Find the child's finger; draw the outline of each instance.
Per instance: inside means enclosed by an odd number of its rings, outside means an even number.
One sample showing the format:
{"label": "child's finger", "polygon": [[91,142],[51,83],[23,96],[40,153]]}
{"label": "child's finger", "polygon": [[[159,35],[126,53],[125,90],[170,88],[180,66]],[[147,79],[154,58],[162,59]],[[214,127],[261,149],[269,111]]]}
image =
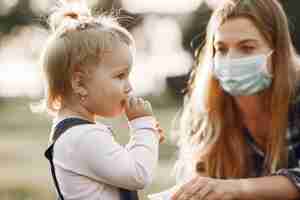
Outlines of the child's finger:
{"label": "child's finger", "polygon": [[141,108],[145,109],[146,104],[145,106],[145,100],[142,98],[138,98],[138,105],[142,107]]}
{"label": "child's finger", "polygon": [[163,129],[161,128],[159,122],[156,122],[155,127],[159,135],[159,143],[162,144],[160,143],[164,142],[165,138]]}
{"label": "child's finger", "polygon": [[130,103],[130,107],[135,107],[137,105],[138,101],[139,100],[135,97],[132,97]]}
{"label": "child's finger", "polygon": [[160,143],[162,143],[165,139],[165,137],[163,129],[159,127],[158,130],[158,132],[160,136]]}
{"label": "child's finger", "polygon": [[165,136],[162,134],[160,134],[159,142],[160,144],[164,142],[165,140]]}
{"label": "child's finger", "polygon": [[130,107],[130,105],[131,97],[128,97],[125,101],[125,108],[127,111]]}
{"label": "child's finger", "polygon": [[131,106],[135,108],[138,106],[139,102],[138,97],[133,97],[131,102]]}
{"label": "child's finger", "polygon": [[137,103],[139,106],[143,106],[144,104],[144,100],[143,99],[139,97],[138,99],[137,97]]}
{"label": "child's finger", "polygon": [[135,103],[134,104],[135,100],[135,97],[134,96],[130,96],[127,98],[126,107],[127,111],[131,110],[133,107]]}
{"label": "child's finger", "polygon": [[157,129],[159,133],[163,133],[163,129],[159,127],[158,129]]}
{"label": "child's finger", "polygon": [[147,111],[151,113],[152,113],[152,107],[149,101],[145,101],[144,103],[144,107],[146,110]]}

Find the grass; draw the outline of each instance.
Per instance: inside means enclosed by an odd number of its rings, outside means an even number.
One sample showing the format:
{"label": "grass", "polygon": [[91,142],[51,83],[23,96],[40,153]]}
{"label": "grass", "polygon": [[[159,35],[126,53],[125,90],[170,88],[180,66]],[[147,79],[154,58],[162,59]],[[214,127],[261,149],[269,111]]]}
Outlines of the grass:
{"label": "grass", "polygon": [[[47,146],[48,139],[51,123],[51,118],[45,115],[39,114],[34,114],[30,111],[29,104],[32,100],[31,99],[2,99],[0,102],[0,156],[0,200],[33,200],[38,199],[49,200],[55,199],[54,189],[47,161],[43,155],[44,151]],[[160,147],[160,161],[153,184],[145,190],[140,193],[142,199],[146,199],[147,194],[160,191],[166,189],[174,184],[174,179],[169,175],[176,157],[176,149],[169,139]],[[169,132],[171,124],[171,120],[175,114],[178,108],[178,103],[164,97],[151,97],[155,113],[162,126],[166,133],[167,138],[169,138]],[[124,144],[128,139],[128,134],[123,134],[122,130],[126,121],[122,118],[112,120],[113,127],[116,127],[116,136],[117,140]],[[159,98],[164,98],[167,104],[162,102]]]}

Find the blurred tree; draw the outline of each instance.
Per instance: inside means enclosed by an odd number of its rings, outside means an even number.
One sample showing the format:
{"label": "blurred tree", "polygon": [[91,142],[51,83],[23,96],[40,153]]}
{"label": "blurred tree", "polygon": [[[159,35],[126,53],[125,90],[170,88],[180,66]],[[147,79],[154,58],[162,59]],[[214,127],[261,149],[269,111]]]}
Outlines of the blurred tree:
{"label": "blurred tree", "polygon": [[293,42],[298,52],[300,52],[300,14],[299,10],[300,6],[300,1],[294,0],[281,0],[282,4],[286,12],[289,19],[290,28],[291,32],[291,37],[292,35]]}
{"label": "blurred tree", "polygon": [[[206,27],[209,19],[212,12],[212,11],[204,2],[193,14],[193,15],[192,19],[188,28],[184,30],[183,35],[183,44],[184,48],[190,52],[194,57],[198,56],[196,54],[197,50],[202,48],[204,44],[206,33]],[[169,77],[167,80],[168,84],[173,90],[175,94],[178,98],[182,98],[187,91],[187,87],[188,81],[190,78],[191,71],[190,73],[184,75],[173,77]],[[193,68],[195,68],[196,62],[194,62],[194,64]]]}
{"label": "blurred tree", "polygon": [[[33,14],[29,8],[29,4],[28,0],[21,0],[15,5],[8,14],[9,15],[1,15],[0,18],[0,43],[2,39],[2,38],[5,34],[9,34],[12,29],[17,25],[24,25],[31,24],[32,22]],[[4,97],[0,97],[0,106],[3,105],[4,99]],[[3,3],[5,2],[0,2],[0,7]]]}
{"label": "blurred tree", "polygon": [[25,25],[30,24],[32,23],[34,18],[36,18],[34,14],[30,9],[28,0],[19,0],[17,4],[11,11],[8,15],[0,16],[0,32],[4,34],[8,34],[11,30],[11,29],[17,25]]}

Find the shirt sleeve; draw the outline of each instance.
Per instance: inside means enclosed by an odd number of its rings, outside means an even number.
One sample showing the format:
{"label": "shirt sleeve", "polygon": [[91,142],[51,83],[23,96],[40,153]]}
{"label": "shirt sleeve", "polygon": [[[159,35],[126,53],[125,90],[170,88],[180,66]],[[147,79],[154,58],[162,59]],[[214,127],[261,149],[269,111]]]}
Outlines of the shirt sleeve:
{"label": "shirt sleeve", "polygon": [[281,169],[276,172],[275,175],[279,175],[287,177],[296,187],[300,193],[300,168],[298,167],[294,167],[296,168],[285,169]]}
{"label": "shirt sleeve", "polygon": [[[300,193],[300,161],[300,142],[299,144],[300,138],[300,134],[294,132],[292,136],[289,137],[289,145],[288,149],[289,155],[288,166],[287,168],[279,169],[276,173],[275,171],[274,175],[279,175],[287,177],[296,187]],[[299,132],[300,130],[293,129],[290,131],[295,131]],[[291,135],[291,133],[288,134]]]}
{"label": "shirt sleeve", "polygon": [[300,193],[300,138],[300,87],[298,87],[296,93],[297,94],[291,107],[289,111],[289,126],[287,134],[288,146],[288,150],[289,156],[288,163],[289,167],[286,169],[281,169],[276,172],[275,175],[281,175],[287,177],[297,188]]}
{"label": "shirt sleeve", "polygon": [[155,119],[152,117],[143,117],[130,122],[131,132],[131,137],[129,142],[126,147],[122,146],[115,141],[112,135],[95,130],[88,133],[83,137],[78,150],[78,155],[83,161],[87,170],[87,176],[90,176],[97,181],[123,188],[134,190],[138,189],[142,189],[146,186],[151,183],[154,175],[154,171],[158,162],[158,153],[159,139],[155,127]]}

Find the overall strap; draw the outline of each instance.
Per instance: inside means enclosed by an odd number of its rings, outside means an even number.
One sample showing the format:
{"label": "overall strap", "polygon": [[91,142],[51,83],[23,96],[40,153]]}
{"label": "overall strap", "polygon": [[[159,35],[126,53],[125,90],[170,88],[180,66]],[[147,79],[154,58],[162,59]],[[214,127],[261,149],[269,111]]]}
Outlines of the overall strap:
{"label": "overall strap", "polygon": [[94,124],[94,123],[83,119],[77,118],[68,118],[66,119],[65,119],[60,122],[55,126],[53,136],[52,136],[50,145],[47,149],[45,153],[45,157],[47,158],[50,163],[52,177],[60,200],[64,200],[64,198],[59,187],[58,181],[56,177],[55,169],[53,161],[53,151],[54,145],[58,138],[68,129],[74,126],[85,124]]}
{"label": "overall strap", "polygon": [[[86,124],[94,124],[94,123],[87,120],[82,119],[78,118],[69,118],[65,119],[60,122],[55,126],[53,136],[52,136],[50,145],[46,151],[45,153],[45,157],[47,158],[50,163],[52,177],[60,200],[64,200],[64,198],[59,187],[58,181],[56,177],[55,169],[53,161],[53,151],[54,145],[58,138],[68,129],[74,126]],[[119,187],[120,195],[120,199],[123,200],[139,200],[137,191],[131,191],[126,189],[120,188]]]}
{"label": "overall strap", "polygon": [[132,191],[125,189],[120,188],[119,191],[120,189],[120,194],[121,200],[139,200],[138,193],[135,189],[135,191]]}

